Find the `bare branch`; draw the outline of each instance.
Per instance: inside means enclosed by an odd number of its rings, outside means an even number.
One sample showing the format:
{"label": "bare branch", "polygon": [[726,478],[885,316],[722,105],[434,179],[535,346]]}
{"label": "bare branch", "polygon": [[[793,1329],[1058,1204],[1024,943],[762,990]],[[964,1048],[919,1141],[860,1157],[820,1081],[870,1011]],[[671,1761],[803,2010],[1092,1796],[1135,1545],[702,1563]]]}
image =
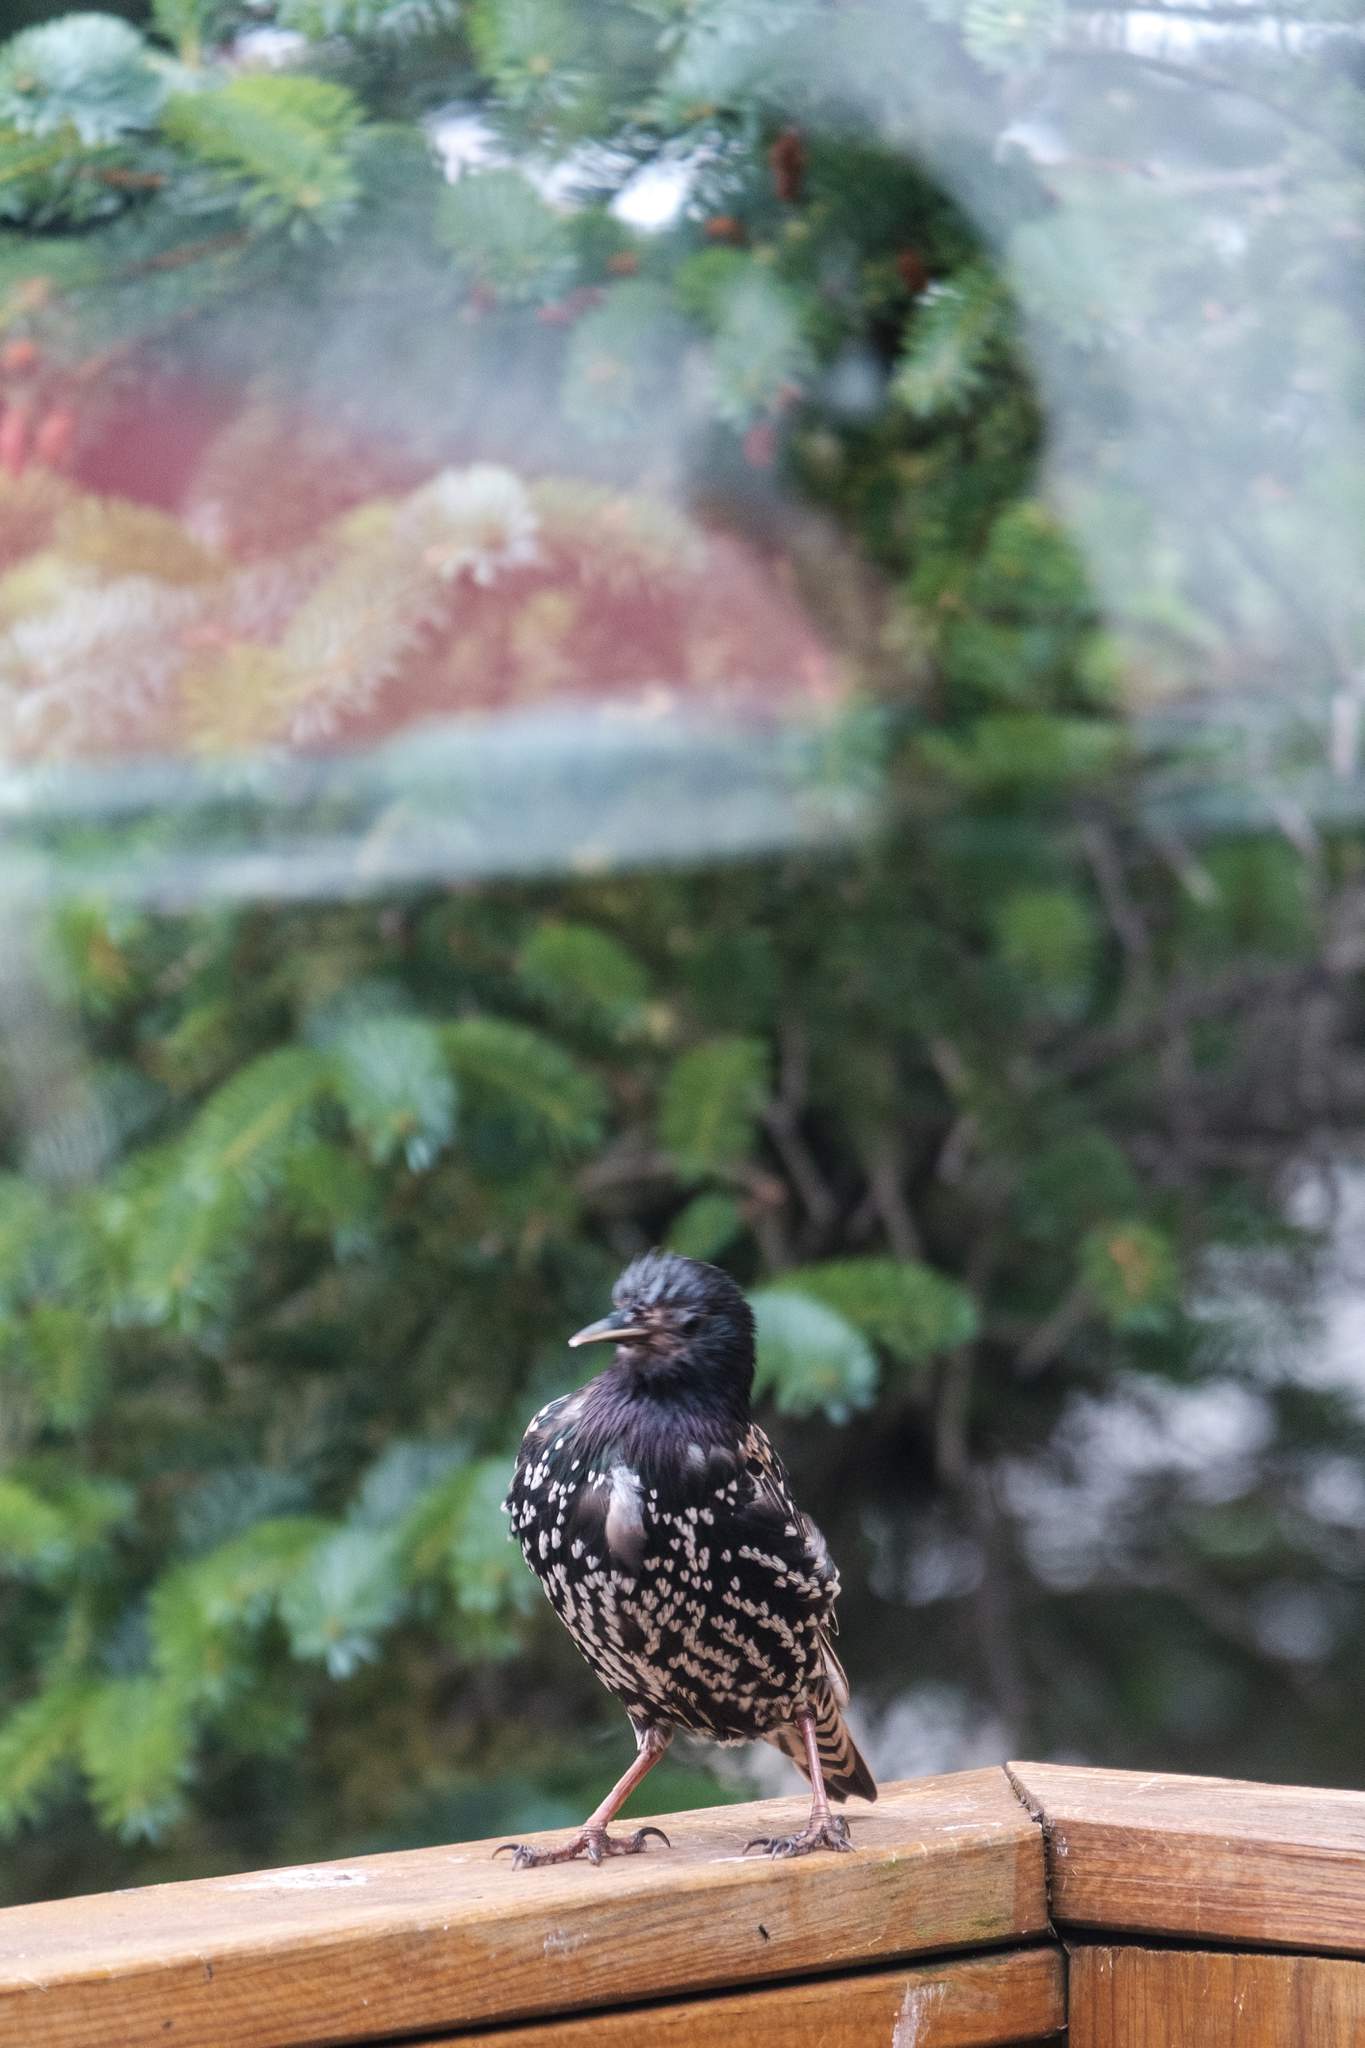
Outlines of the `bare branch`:
{"label": "bare branch", "polygon": [[923,1246],[903,1189],[903,1161],[899,1146],[887,1139],[868,1160],[869,1200],[885,1231],[888,1244],[897,1257],[905,1259],[922,1258]]}
{"label": "bare branch", "polygon": [[1025,1379],[1039,1376],[1060,1355],[1069,1340],[1085,1322],[1091,1305],[1085,1288],[1078,1283],[1065,1294],[1049,1316],[1039,1323],[1019,1350],[1015,1363],[1016,1375]]}
{"label": "bare branch", "polygon": [[777,1098],[763,1114],[763,1124],[805,1208],[813,1232],[818,1238],[828,1232],[838,1218],[839,1206],[805,1140],[800,1123],[807,1099],[808,1058],[804,1029],[798,1022],[789,1021],[781,1028],[779,1088]]}

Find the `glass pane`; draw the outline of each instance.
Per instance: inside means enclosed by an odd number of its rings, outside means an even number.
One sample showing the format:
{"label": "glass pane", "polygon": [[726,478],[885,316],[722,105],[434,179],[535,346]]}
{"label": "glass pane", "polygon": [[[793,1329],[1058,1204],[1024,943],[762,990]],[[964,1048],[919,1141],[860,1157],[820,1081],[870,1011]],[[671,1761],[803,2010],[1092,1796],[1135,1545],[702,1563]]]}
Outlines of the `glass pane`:
{"label": "glass pane", "polygon": [[[1128,5],[1110,0],[168,0],[79,15],[27,0],[0,54],[0,1560],[0,1821],[15,1833],[7,1897],[582,1819],[629,1751],[621,1716],[546,1617],[498,1508],[526,1420],[592,1369],[564,1340],[606,1310],[616,1271],[652,1243],[725,1266],[756,1302],[759,1413],[839,1562],[854,1732],[883,1778],[1022,1754],[1355,1783],[1365,1488],[1360,1357],[1362,497],[1362,47],[1354,0]],[[777,1752],[674,1749],[655,1807],[796,1785]]]}

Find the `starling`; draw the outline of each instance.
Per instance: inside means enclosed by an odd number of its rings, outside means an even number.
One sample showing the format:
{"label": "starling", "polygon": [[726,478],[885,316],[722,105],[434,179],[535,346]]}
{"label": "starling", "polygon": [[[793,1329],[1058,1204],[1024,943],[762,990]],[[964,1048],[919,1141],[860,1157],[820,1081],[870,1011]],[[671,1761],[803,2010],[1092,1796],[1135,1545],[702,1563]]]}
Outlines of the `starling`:
{"label": "starling", "polygon": [[847,1825],[829,1806],[853,1793],[873,1801],[877,1787],[842,1720],[848,1685],[830,1642],[839,1580],[823,1537],[795,1503],[783,1465],[750,1413],[755,1341],[752,1312],[734,1281],[713,1266],[656,1250],[632,1262],[615,1285],[612,1312],[569,1339],[571,1346],[613,1341],[615,1360],[597,1379],[541,1409],[525,1433],[505,1507],[526,1559],[585,1659],[631,1717],[637,1758],[571,1841],[550,1850],[505,1843],[519,1866],[639,1852],[659,1829],[643,1828],[624,1841],[609,1837],[606,1825],[664,1752],[678,1728],[725,1743],[760,1737],[778,1746],[809,1778],[814,1793],[809,1823],[799,1834],[750,1842],[777,1857],[851,1848]]}

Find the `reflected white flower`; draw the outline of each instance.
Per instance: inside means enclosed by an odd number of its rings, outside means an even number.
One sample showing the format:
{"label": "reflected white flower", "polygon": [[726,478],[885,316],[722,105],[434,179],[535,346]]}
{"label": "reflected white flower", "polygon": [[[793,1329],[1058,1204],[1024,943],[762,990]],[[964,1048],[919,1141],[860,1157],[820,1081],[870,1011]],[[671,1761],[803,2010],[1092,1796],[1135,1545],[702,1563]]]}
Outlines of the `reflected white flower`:
{"label": "reflected white flower", "polygon": [[408,499],[397,517],[397,535],[420,548],[425,565],[447,582],[466,574],[476,584],[489,585],[502,571],[536,562],[538,520],[524,483],[509,469],[490,464],[477,464],[463,470],[445,469]]}
{"label": "reflected white flower", "polygon": [[65,578],[51,606],[18,618],[0,641],[0,745],[7,739],[21,749],[67,741],[88,743],[127,728],[129,719],[162,703],[183,661],[182,632],[203,610],[200,594],[138,574],[100,584],[75,573]]}
{"label": "reflected white flower", "polygon": [[611,211],[624,223],[646,233],[657,232],[674,225],[682,215],[690,198],[698,176],[710,153],[696,150],[685,156],[664,157],[645,165],[625,185],[612,202]]}
{"label": "reflected white flower", "polygon": [[624,224],[642,233],[656,233],[677,224],[690,201],[700,175],[717,152],[706,146],[667,152],[636,168],[626,154],[594,142],[582,142],[560,156],[539,155],[511,148],[482,110],[457,101],[431,112],[423,126],[448,183],[472,173],[513,166],[558,211],[574,211],[588,194],[618,186],[608,208]]}
{"label": "reflected white flower", "polygon": [[467,171],[504,165],[510,161],[510,155],[501,144],[492,123],[483,115],[462,106],[444,107],[427,118],[426,131],[447,179],[452,183]]}
{"label": "reflected white flower", "polygon": [[235,70],[272,71],[286,69],[300,62],[311,48],[308,37],[297,31],[266,24],[247,28],[235,37],[226,53],[228,66]]}

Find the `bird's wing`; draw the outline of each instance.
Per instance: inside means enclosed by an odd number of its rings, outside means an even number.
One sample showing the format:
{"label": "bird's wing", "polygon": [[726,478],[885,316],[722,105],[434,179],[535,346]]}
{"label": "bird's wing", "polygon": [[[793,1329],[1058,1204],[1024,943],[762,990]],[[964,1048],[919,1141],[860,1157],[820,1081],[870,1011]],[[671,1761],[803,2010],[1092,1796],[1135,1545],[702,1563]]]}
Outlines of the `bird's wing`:
{"label": "bird's wing", "polygon": [[849,1683],[831,1640],[838,1628],[835,1606],[840,1589],[840,1579],[823,1535],[812,1519],[797,1507],[786,1470],[765,1432],[753,1423],[745,1436],[741,1454],[762,1506],[781,1519],[785,1535],[789,1529],[800,1548],[803,1568],[818,1590],[811,1603],[820,1611],[819,1644],[830,1689],[840,1707],[849,1703]]}
{"label": "bird's wing", "polygon": [[[741,1450],[762,1513],[781,1518],[781,1531],[790,1549],[797,1549],[802,1580],[812,1589],[809,1602],[817,1623],[815,1631],[827,1689],[811,1694],[825,1787],[831,1798],[841,1801],[853,1793],[875,1801],[876,1783],[858,1751],[842,1715],[850,1697],[847,1679],[830,1639],[835,1626],[835,1607],[840,1581],[823,1536],[811,1519],[797,1508],[785,1469],[763,1430],[752,1425]],[[771,1731],[769,1738],[808,1775],[803,1736],[792,1722]]]}
{"label": "bird's wing", "polygon": [[575,1404],[581,1405],[582,1389],[557,1398],[544,1406],[534,1415],[525,1432],[518,1450],[508,1494],[502,1504],[504,1511],[511,1513],[516,1497],[523,1491],[528,1473],[538,1465],[566,1423],[574,1420]]}
{"label": "bird's wing", "polygon": [[834,1604],[840,1589],[839,1577],[823,1535],[813,1521],[797,1507],[785,1467],[764,1431],[755,1424],[750,1424],[739,1453],[753,1488],[753,1508],[780,1526],[785,1547],[795,1547],[802,1575],[814,1584],[813,1605],[824,1610],[832,1622]]}

